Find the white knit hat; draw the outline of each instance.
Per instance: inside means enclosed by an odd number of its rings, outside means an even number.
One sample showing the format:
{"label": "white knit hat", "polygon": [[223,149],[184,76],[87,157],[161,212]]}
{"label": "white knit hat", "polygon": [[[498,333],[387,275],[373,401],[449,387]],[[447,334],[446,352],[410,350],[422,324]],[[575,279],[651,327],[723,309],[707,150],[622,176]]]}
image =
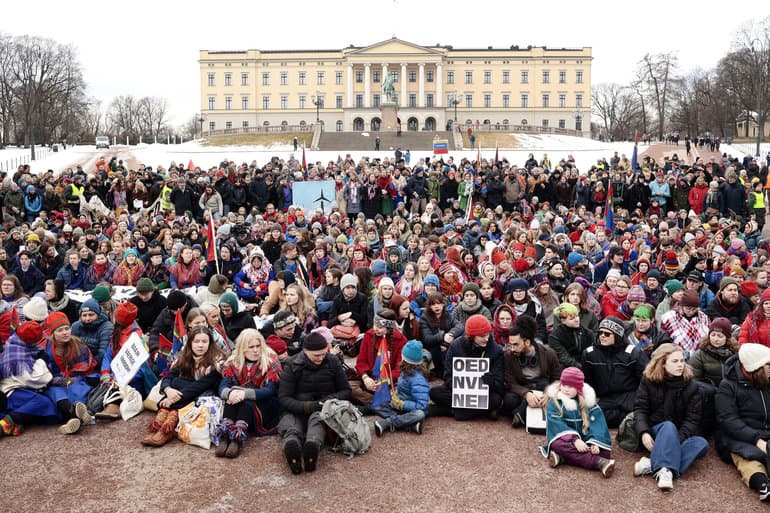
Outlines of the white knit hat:
{"label": "white knit hat", "polygon": [[48,308],[45,300],[37,296],[35,296],[23,307],[22,312],[26,320],[30,320],[40,322],[45,321],[48,315]]}
{"label": "white knit hat", "polygon": [[739,359],[742,365],[749,373],[753,372],[767,364],[770,363],[770,347],[761,344],[753,343],[747,343],[740,346],[739,353]]}
{"label": "white knit hat", "polygon": [[357,290],[358,285],[358,281],[356,277],[352,274],[346,274],[341,277],[340,283],[340,288],[343,289],[348,286],[354,286]]}

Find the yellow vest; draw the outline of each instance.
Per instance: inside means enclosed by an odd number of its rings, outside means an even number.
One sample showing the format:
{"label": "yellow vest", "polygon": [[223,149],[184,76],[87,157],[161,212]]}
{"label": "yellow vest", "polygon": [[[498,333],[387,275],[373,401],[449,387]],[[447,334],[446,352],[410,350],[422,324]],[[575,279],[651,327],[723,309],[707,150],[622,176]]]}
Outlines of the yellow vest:
{"label": "yellow vest", "polygon": [[160,195],[161,199],[160,202],[161,210],[165,212],[166,211],[171,209],[173,205],[170,201],[170,196],[173,189],[165,185],[162,190]]}
{"label": "yellow vest", "polygon": [[79,186],[81,187],[76,186],[73,182],[73,184],[71,184],[72,190],[72,197],[68,202],[68,203],[73,204],[79,203],[80,201],[79,196],[82,196],[84,192],[84,186]]}
{"label": "yellow vest", "polygon": [[754,201],[753,208],[756,209],[765,209],[764,196],[762,193],[758,193],[753,191],[750,193],[753,195]]}

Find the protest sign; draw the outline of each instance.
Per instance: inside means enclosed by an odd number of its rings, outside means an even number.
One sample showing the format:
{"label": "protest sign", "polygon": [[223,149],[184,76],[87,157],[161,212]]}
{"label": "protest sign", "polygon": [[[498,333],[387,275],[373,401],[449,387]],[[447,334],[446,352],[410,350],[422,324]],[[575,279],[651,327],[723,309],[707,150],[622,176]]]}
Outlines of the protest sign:
{"label": "protest sign", "polygon": [[482,358],[474,358],[454,357],[452,364],[453,368],[452,381],[452,408],[478,409],[483,410],[488,409],[489,405],[489,388],[486,384],[482,383],[482,376],[490,371],[490,364],[488,359]]}
{"label": "protest sign", "polygon": [[129,337],[121,349],[113,359],[110,365],[117,382],[122,386],[128,384],[133,378],[139,370],[143,363],[149,358],[149,354],[141,337],[135,331]]}

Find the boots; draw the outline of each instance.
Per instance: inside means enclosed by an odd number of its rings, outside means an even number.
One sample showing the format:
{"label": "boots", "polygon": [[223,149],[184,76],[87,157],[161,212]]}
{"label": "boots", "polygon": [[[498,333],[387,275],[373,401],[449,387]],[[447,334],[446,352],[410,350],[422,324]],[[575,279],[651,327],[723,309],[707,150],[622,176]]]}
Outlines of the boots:
{"label": "boots", "polygon": [[286,458],[292,473],[296,475],[301,473],[303,468],[302,465],[302,447],[299,441],[295,438],[290,438],[285,441],[283,449]]}
{"label": "boots", "polygon": [[237,457],[243,444],[244,444],[247,438],[248,427],[248,423],[243,420],[238,420],[234,425],[230,427],[230,443],[225,452],[225,456],[229,458],[233,458]]}
{"label": "boots", "polygon": [[19,436],[23,431],[23,426],[20,425],[14,422],[13,418],[9,415],[5,415],[4,417],[0,418],[0,436]]}
{"label": "boots", "polygon": [[111,403],[106,405],[102,411],[95,414],[95,418],[103,420],[115,420],[121,417],[119,405],[115,403]]}
{"label": "boots", "polygon": [[311,440],[306,440],[303,449],[303,454],[304,470],[307,472],[311,472],[315,470],[317,463],[320,450],[320,445],[318,442]]}
{"label": "boots", "polygon": [[155,433],[159,430],[166,419],[168,415],[169,410],[165,408],[160,408],[157,413],[155,419],[149,424],[147,428],[147,432],[151,434]]}
{"label": "boots", "polygon": [[82,426],[89,425],[93,423],[93,418],[88,411],[87,405],[81,402],[76,402],[74,405],[74,412],[76,417],[81,421]]}
{"label": "boots", "polygon": [[169,442],[174,436],[175,429],[179,419],[178,410],[174,409],[170,409],[163,423],[158,431],[152,434],[148,434],[142,441],[143,445],[158,447],[162,446]]}
{"label": "boots", "polygon": [[377,437],[382,437],[386,432],[390,432],[394,431],[391,421],[388,419],[382,419],[375,421],[374,426]]}
{"label": "boots", "polygon": [[603,477],[607,478],[611,477],[615,467],[615,460],[612,459],[600,458],[598,463],[598,467]]}
{"label": "boots", "polygon": [[66,435],[73,434],[77,433],[81,427],[81,423],[80,419],[76,418],[71,418],[66,422],[58,428],[59,432]]}
{"label": "boots", "polygon": [[215,451],[215,457],[225,457],[227,449],[230,444],[230,429],[233,425],[233,421],[228,418],[223,418],[217,426],[215,430],[215,436],[220,441]]}

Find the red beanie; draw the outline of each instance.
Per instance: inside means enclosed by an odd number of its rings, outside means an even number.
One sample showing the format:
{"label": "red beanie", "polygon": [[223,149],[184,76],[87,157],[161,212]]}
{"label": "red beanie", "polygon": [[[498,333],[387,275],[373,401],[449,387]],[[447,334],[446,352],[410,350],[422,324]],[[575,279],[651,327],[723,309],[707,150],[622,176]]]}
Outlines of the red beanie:
{"label": "red beanie", "polygon": [[514,242],[513,249],[515,251],[520,251],[524,252],[525,250],[525,246],[523,243],[519,242],[515,243]]}
{"label": "red beanie", "polygon": [[475,314],[467,319],[465,326],[465,333],[469,336],[481,336],[489,334],[492,329],[489,320],[484,316],[480,314]]}
{"label": "red beanie", "polygon": [[533,246],[529,246],[525,249],[524,253],[524,257],[527,258],[527,257],[536,258],[536,251],[534,247]]}
{"label": "red beanie", "polygon": [[492,262],[495,266],[507,259],[505,253],[499,251],[492,254]]}
{"label": "red beanie", "polygon": [[18,326],[16,332],[18,337],[26,344],[32,346],[38,345],[43,340],[43,332],[39,323],[32,321],[27,321]]}
{"label": "red beanie", "polygon": [[583,373],[578,367],[567,367],[562,372],[560,379],[561,384],[575,388],[578,393],[582,393],[585,378]]}
{"label": "red beanie", "polygon": [[741,292],[745,297],[750,298],[751,296],[758,295],[760,292],[758,285],[753,281],[746,281],[740,284],[740,288]]}
{"label": "red beanie", "polygon": [[520,273],[527,271],[529,268],[529,263],[524,259],[523,258],[515,260],[513,267],[514,267],[515,272]]}
{"label": "red beanie", "polygon": [[765,290],[762,294],[760,300],[760,305],[764,304],[766,302],[770,301],[770,289],[765,289]]}
{"label": "red beanie", "polygon": [[138,311],[136,305],[128,301],[124,301],[118,305],[115,311],[114,316],[116,323],[125,326],[132,325],[137,316]]}
{"label": "red beanie", "polygon": [[461,257],[460,252],[455,246],[452,246],[446,249],[446,258],[449,260],[456,261],[454,262],[459,262]]}
{"label": "red beanie", "polygon": [[45,328],[48,333],[52,334],[61,327],[66,326],[70,326],[70,322],[67,316],[62,312],[57,311],[49,314],[45,321]]}

